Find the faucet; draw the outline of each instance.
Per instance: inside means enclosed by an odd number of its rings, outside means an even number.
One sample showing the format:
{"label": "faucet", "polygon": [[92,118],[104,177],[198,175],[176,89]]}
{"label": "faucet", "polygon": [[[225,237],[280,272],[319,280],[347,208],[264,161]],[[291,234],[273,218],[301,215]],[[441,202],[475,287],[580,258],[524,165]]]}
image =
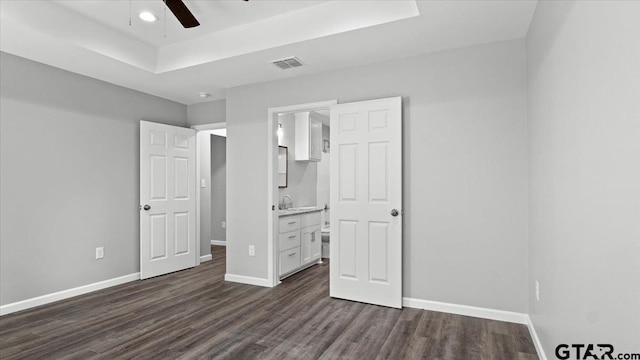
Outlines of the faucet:
{"label": "faucet", "polygon": [[[285,209],[293,207],[293,200],[291,196],[289,195],[284,195],[282,199],[282,201],[279,206],[280,210]],[[287,207],[287,202],[285,202],[285,198],[289,198],[289,202]]]}

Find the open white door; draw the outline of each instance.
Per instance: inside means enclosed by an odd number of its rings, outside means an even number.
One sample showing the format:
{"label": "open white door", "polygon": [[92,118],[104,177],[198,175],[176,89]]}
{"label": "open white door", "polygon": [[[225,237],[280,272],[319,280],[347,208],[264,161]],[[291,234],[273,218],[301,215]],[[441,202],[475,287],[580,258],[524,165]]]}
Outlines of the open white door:
{"label": "open white door", "polygon": [[196,266],[196,181],[195,177],[196,167],[195,130],[145,121],[140,121],[140,277],[144,279]]}
{"label": "open white door", "polygon": [[331,188],[330,273],[330,296],[350,300],[398,308],[402,308],[402,120],[401,97],[333,105],[330,110],[331,154],[331,165],[330,184]]}

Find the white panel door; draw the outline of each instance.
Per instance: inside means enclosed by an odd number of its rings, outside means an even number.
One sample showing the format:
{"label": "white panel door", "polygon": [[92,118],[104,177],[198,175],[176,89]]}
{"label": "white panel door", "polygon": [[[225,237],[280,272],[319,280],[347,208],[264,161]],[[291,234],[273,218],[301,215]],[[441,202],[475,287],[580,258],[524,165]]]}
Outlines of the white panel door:
{"label": "white panel door", "polygon": [[142,279],[156,276],[196,266],[196,205],[195,130],[144,121],[140,121],[140,273]]}
{"label": "white panel door", "polygon": [[402,120],[401,97],[333,105],[330,112],[331,152],[330,157],[331,171],[330,175],[331,199],[330,296],[350,300],[398,308],[402,308]]}

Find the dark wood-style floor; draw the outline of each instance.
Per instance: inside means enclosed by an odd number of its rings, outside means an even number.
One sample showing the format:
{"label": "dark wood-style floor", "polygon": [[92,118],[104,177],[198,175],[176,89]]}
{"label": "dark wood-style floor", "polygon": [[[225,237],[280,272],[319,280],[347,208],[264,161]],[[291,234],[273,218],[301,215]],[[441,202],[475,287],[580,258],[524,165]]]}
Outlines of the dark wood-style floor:
{"label": "dark wood-style floor", "polygon": [[213,247],[213,260],[195,268],[143,281],[137,281],[6,316],[0,318],[0,359],[201,359],[401,359],[538,359],[526,326],[521,325],[408,308],[400,310],[335,299],[328,297],[328,261],[286,279],[281,285],[271,289],[223,281],[225,269],[225,247]]}

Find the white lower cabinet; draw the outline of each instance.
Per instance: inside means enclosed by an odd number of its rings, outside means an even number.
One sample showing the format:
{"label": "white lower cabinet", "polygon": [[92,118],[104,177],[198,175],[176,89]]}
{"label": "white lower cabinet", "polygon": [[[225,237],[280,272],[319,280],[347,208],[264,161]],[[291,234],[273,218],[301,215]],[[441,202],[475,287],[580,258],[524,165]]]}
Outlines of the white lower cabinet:
{"label": "white lower cabinet", "polygon": [[300,250],[300,246],[295,248],[291,249],[280,252],[280,269],[281,275],[289,273],[300,268],[301,261]]}
{"label": "white lower cabinet", "polygon": [[315,212],[300,215],[283,217],[279,219],[279,253],[279,275],[281,278],[316,263],[321,257],[321,241],[320,212]]}
{"label": "white lower cabinet", "polygon": [[316,262],[320,258],[321,254],[321,231],[319,227],[315,226],[307,228],[301,230],[301,249],[302,253],[301,258],[302,265],[308,264],[312,262]]}
{"label": "white lower cabinet", "polygon": [[315,231],[313,232],[313,236],[311,240],[312,242],[311,248],[312,252],[312,256],[311,256],[314,261],[316,260],[320,260],[321,259],[322,251],[322,241],[321,228],[317,227]]}

